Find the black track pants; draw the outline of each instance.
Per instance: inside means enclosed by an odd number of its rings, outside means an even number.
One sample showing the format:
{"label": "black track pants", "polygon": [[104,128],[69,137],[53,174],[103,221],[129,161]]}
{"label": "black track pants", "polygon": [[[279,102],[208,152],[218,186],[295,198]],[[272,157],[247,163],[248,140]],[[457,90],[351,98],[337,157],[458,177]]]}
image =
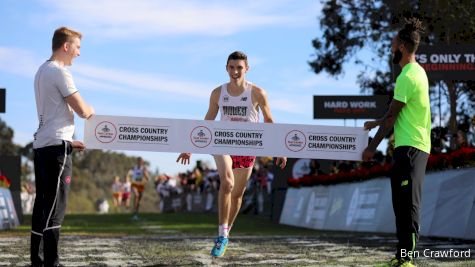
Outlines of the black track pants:
{"label": "black track pants", "polygon": [[64,141],[61,145],[39,148],[34,150],[34,163],[35,175],[36,195],[32,217],[31,247],[30,249],[32,266],[39,266],[44,263],[44,266],[54,266],[59,264],[58,247],[61,223],[63,221],[66,209],[67,197],[71,180],[72,168],[72,162],[71,157],[72,147],[69,142]]}
{"label": "black track pants", "polygon": [[407,146],[396,147],[394,154],[394,163],[391,180],[392,196],[393,207],[396,219],[396,227],[398,242],[396,256],[398,258],[410,259],[412,255],[410,252],[414,251],[419,237],[420,219],[421,195],[422,186],[425,174],[426,166],[429,154],[426,153],[416,148]]}

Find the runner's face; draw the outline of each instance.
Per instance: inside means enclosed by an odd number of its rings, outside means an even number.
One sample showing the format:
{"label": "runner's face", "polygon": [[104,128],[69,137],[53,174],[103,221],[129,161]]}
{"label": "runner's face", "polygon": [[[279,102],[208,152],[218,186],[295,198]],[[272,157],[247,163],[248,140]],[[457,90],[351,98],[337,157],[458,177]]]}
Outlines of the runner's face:
{"label": "runner's face", "polygon": [[248,70],[248,67],[245,60],[229,60],[228,65],[227,63],[226,69],[228,73],[231,80],[236,81],[243,80],[245,76],[245,74]]}
{"label": "runner's face", "polygon": [[66,43],[66,52],[68,56],[67,58],[68,60],[69,61],[65,62],[67,66],[71,66],[73,61],[76,57],[80,55],[80,45],[81,47],[80,39],[76,37],[73,37],[72,40]]}

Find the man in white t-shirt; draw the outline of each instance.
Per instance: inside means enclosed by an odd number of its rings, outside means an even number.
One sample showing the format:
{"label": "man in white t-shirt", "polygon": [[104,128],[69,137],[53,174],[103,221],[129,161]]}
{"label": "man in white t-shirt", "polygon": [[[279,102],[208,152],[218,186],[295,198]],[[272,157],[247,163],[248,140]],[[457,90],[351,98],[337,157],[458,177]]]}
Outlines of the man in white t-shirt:
{"label": "man in white t-shirt", "polygon": [[72,174],[72,165],[71,154],[73,149],[84,150],[85,146],[82,141],[73,140],[74,130],[74,111],[82,118],[90,118],[94,113],[93,108],[85,103],[74,84],[72,76],[66,66],[71,66],[73,59],[80,55],[80,43],[82,34],[66,27],[61,27],[54,32],[52,43],[53,54],[47,61],[40,66],[35,76],[34,86],[39,126],[35,134],[33,143],[34,155],[36,194],[32,217],[32,223],[30,255],[32,266],[59,266],[58,245],[61,224],[64,218],[68,193]]}

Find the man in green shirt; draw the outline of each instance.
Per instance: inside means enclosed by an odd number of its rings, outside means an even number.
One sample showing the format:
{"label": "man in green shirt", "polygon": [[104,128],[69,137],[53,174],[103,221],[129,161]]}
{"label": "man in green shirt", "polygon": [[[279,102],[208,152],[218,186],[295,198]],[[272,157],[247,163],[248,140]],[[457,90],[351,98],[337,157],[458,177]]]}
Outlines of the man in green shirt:
{"label": "man in green shirt", "polygon": [[363,153],[363,161],[370,161],[377,147],[385,136],[394,128],[395,145],[394,158],[394,163],[391,176],[392,202],[396,220],[396,229],[398,241],[396,256],[384,266],[414,266],[413,257],[417,241],[419,236],[421,193],[426,166],[430,151],[430,141],[431,123],[428,79],[424,70],[415,60],[415,53],[420,42],[420,33],[423,29],[420,21],[415,18],[408,19],[405,26],[392,41],[393,63],[401,65],[402,71],[396,81],[393,99],[386,115],[380,120],[365,122],[364,127],[368,130],[380,126],[375,136]]}

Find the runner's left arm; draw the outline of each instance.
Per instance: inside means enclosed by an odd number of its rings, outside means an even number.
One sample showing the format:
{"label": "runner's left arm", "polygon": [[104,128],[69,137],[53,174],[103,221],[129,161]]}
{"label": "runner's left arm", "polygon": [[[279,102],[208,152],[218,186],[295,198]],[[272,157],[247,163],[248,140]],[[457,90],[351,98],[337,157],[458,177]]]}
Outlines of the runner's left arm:
{"label": "runner's left arm", "polygon": [[[271,113],[269,104],[268,103],[266,91],[256,86],[253,86],[253,91],[257,101],[257,103],[261,110],[264,118],[264,122],[267,123],[274,123],[274,121]],[[287,162],[287,158],[285,157],[278,157],[274,163],[282,169],[285,168]]]}

